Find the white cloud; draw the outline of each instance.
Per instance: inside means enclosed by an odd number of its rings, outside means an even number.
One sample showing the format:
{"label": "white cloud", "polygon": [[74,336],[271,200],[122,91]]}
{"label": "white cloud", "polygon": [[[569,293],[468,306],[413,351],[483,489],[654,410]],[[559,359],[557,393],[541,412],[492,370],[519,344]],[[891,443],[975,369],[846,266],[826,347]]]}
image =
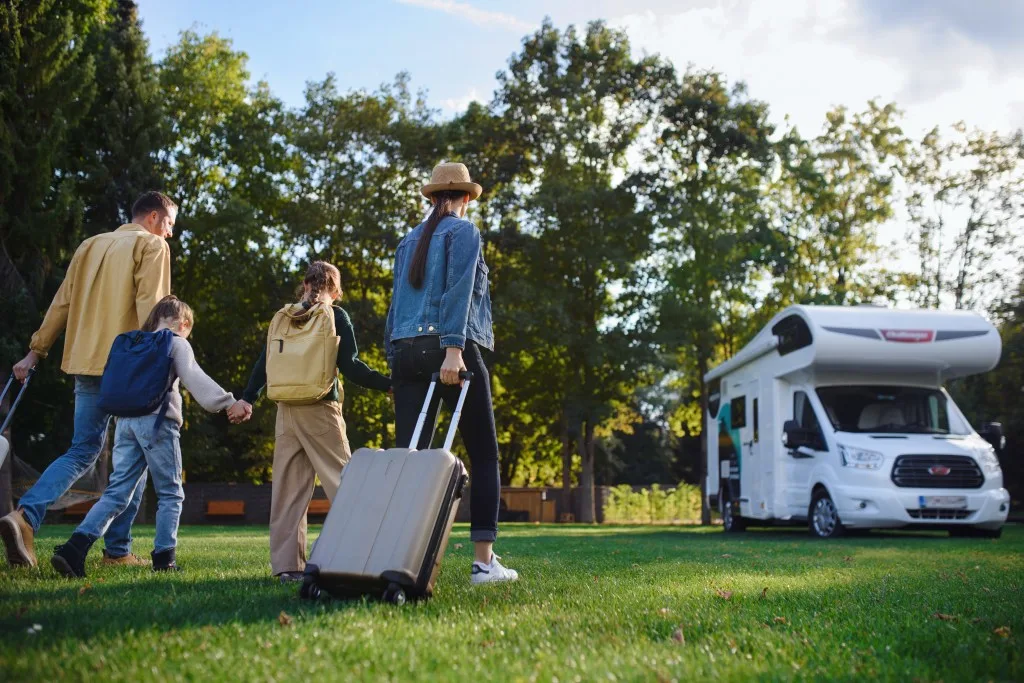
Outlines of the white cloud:
{"label": "white cloud", "polygon": [[474,101],[484,102],[486,98],[483,97],[476,88],[471,88],[468,93],[459,97],[442,99],[440,102],[442,109],[445,113],[454,115],[462,112]]}
{"label": "white cloud", "polygon": [[399,3],[438,11],[465,19],[476,25],[494,25],[516,30],[530,32],[536,27],[531,24],[505,13],[479,9],[467,3],[450,0],[397,0]]}

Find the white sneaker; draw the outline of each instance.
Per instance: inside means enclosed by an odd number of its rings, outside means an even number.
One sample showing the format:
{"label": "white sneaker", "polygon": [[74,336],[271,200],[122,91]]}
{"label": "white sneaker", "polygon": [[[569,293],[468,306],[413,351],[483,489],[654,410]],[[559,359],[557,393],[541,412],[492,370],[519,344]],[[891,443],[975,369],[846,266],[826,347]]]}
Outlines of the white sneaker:
{"label": "white sneaker", "polygon": [[499,561],[500,557],[493,553],[490,564],[486,564],[474,561],[471,571],[471,583],[475,585],[494,582],[516,581],[518,578],[518,574],[515,570],[504,567]]}

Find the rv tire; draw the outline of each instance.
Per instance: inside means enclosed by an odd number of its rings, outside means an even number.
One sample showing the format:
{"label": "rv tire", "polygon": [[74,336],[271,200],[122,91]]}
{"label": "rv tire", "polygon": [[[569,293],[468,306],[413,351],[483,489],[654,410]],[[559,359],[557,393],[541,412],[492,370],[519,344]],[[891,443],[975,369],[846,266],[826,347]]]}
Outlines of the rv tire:
{"label": "rv tire", "polygon": [[746,531],[746,520],[741,516],[734,512],[731,498],[727,495],[723,495],[720,499],[720,510],[723,522],[723,528],[726,533],[736,533]]}
{"label": "rv tire", "polygon": [[844,529],[839,517],[837,508],[826,489],[819,487],[814,491],[808,513],[808,527],[811,535],[817,538],[835,538],[843,535]]}

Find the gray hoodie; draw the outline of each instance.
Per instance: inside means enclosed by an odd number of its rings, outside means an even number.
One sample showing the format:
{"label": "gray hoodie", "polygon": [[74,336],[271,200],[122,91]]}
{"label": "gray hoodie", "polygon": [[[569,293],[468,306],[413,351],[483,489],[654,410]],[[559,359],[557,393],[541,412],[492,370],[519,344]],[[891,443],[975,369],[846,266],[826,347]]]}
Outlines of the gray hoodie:
{"label": "gray hoodie", "polygon": [[[186,339],[175,336],[172,342],[171,351],[173,362],[172,374],[175,378],[169,393],[169,404],[165,419],[172,420],[180,427],[183,423],[182,410],[182,400],[178,384],[183,384],[195,400],[208,412],[215,413],[225,410],[235,402],[234,396],[222,388],[203,371],[196,361],[192,347]],[[152,413],[159,414],[159,408]]]}

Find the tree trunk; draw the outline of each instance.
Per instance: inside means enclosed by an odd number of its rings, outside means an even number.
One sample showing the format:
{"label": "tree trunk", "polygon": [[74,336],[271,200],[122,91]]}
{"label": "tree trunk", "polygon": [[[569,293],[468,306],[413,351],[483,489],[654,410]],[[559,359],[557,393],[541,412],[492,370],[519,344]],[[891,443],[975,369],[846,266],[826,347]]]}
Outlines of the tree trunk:
{"label": "tree trunk", "polygon": [[581,496],[580,521],[584,523],[594,523],[596,519],[595,494],[594,487],[594,427],[592,422],[589,418],[585,424],[580,440],[580,452],[582,463],[580,482]]}
{"label": "tree trunk", "polygon": [[565,492],[567,503],[571,499],[572,483],[572,463],[573,447],[572,440],[570,436],[569,419],[567,412],[563,410],[562,433],[562,462],[563,466],[562,477],[562,485]]}
{"label": "tree trunk", "polygon": [[698,350],[698,367],[700,391],[700,404],[702,412],[702,427],[701,431],[699,467],[700,477],[699,484],[701,495],[701,524],[706,526],[711,524],[711,511],[708,503],[706,482],[708,477],[707,466],[707,460],[708,432],[711,426],[708,421],[707,389],[704,378],[708,370],[708,354],[702,350]]}

